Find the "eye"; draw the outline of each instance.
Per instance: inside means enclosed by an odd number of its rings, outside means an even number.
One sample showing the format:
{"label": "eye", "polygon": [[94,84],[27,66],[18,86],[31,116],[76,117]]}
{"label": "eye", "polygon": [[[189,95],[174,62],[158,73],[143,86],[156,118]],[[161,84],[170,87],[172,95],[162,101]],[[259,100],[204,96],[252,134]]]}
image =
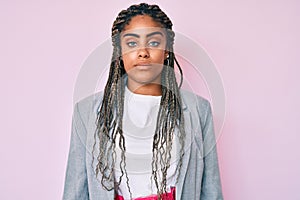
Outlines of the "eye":
{"label": "eye", "polygon": [[133,41],[125,43],[130,47],[136,47],[137,45],[137,43]]}
{"label": "eye", "polygon": [[149,46],[152,47],[156,47],[160,45],[160,42],[156,41],[151,41],[150,43],[149,41]]}

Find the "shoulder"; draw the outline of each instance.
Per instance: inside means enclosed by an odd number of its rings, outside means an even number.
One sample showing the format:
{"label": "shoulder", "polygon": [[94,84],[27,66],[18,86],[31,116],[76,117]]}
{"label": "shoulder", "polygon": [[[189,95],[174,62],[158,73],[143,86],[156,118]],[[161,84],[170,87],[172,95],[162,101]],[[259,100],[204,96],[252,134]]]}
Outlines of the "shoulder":
{"label": "shoulder", "polygon": [[82,117],[87,117],[92,114],[96,114],[102,101],[103,95],[103,91],[101,91],[92,94],[86,97],[85,97],[77,102],[76,102],[74,106],[74,110],[78,110],[76,111],[79,112]]}
{"label": "shoulder", "polygon": [[192,123],[196,124],[200,124],[201,128],[204,128],[205,125],[212,116],[211,106],[209,101],[207,99],[192,92],[184,90],[181,90],[181,94],[183,111],[187,111],[190,115],[191,117]]}
{"label": "shoulder", "polygon": [[208,109],[209,106],[210,108],[210,102],[205,98],[199,95],[189,91],[181,89],[180,91],[183,104],[183,106],[185,106],[189,108],[195,108],[203,110],[204,108],[204,110]]}

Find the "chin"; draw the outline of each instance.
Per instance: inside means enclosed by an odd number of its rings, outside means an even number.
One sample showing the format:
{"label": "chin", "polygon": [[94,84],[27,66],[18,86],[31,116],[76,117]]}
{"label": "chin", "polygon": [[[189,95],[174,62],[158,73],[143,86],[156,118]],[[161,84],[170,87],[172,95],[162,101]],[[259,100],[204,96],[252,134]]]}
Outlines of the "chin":
{"label": "chin", "polygon": [[159,84],[161,83],[160,79],[161,81],[160,77],[156,77],[158,76],[154,77],[128,77],[132,83],[133,82],[139,84],[143,84],[143,85],[147,84],[151,84],[151,83],[155,84]]}

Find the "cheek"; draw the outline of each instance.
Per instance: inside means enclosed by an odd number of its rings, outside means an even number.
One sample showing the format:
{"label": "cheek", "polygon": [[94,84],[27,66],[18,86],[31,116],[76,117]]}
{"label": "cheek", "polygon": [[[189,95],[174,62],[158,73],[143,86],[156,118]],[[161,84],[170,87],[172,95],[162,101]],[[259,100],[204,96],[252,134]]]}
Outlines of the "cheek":
{"label": "cheek", "polygon": [[134,61],[135,55],[134,57],[133,53],[127,53],[125,54],[124,55],[123,53],[122,58],[124,65],[125,70],[127,71],[132,68]]}
{"label": "cheek", "polygon": [[153,62],[158,64],[160,64],[158,63],[163,64],[163,62],[165,58],[165,51],[163,50],[155,50],[151,52],[150,55],[152,59]]}

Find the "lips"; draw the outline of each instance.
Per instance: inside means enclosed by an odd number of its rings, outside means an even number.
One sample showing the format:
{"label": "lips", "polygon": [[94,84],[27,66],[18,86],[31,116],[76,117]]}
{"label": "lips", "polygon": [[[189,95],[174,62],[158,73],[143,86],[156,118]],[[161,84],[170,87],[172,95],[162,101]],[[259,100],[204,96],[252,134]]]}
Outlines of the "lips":
{"label": "lips", "polygon": [[147,70],[151,68],[153,66],[149,63],[138,63],[134,66],[138,69],[143,70]]}
{"label": "lips", "polygon": [[135,66],[151,66],[151,64],[149,63],[139,63],[135,64]]}

